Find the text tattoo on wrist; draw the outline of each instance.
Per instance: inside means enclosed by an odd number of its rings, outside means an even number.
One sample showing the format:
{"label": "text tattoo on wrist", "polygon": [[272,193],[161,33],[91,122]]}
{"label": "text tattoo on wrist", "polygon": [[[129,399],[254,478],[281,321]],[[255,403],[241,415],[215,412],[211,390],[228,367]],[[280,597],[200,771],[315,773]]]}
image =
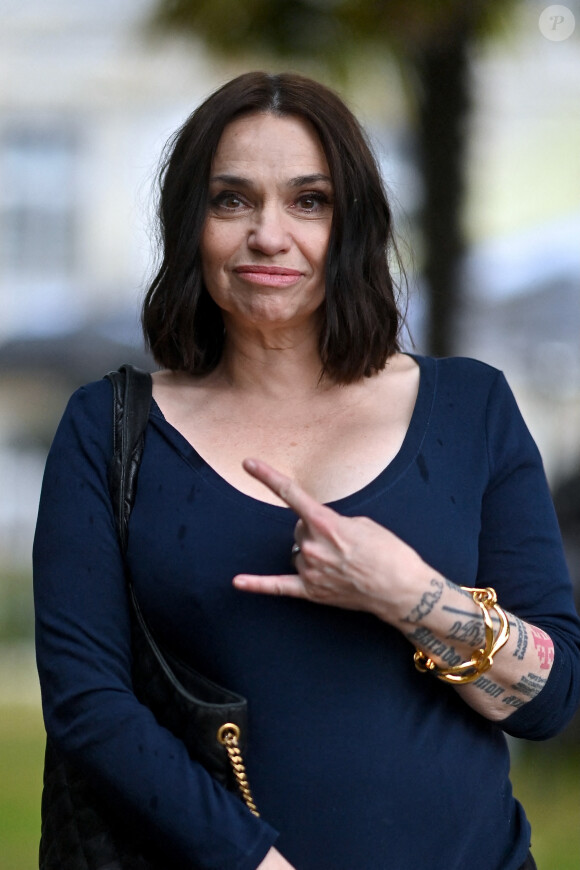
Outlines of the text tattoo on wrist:
{"label": "text tattoo on wrist", "polygon": [[547,681],[545,678],[541,677],[536,674],[529,672],[526,676],[522,676],[516,684],[513,684],[511,688],[530,699],[534,698],[541,690]]}
{"label": "text tattoo on wrist", "polygon": [[486,677],[481,676],[472,684],[477,688],[494,698],[497,698],[503,694],[504,694],[504,690],[502,686],[498,684]]}
{"label": "text tattoo on wrist", "polygon": [[483,645],[485,638],[485,631],[483,623],[480,619],[471,619],[465,622],[457,621],[453,624],[450,632],[446,636],[447,638],[459,641],[475,648]]}
{"label": "text tattoo on wrist", "polygon": [[432,654],[438,656],[446,666],[455,667],[462,661],[462,657],[457,653],[453,646],[449,646],[437,638],[427,627],[416,627],[413,632],[406,634],[407,638],[420,649],[427,650]]}
{"label": "text tattoo on wrist", "polygon": [[516,708],[523,706],[525,702],[521,699],[517,698],[515,695],[511,695],[502,699],[502,703],[508,706]]}
{"label": "text tattoo on wrist", "polygon": [[525,625],[517,616],[513,616],[513,620],[516,626],[518,634],[517,643],[513,656],[519,660],[523,660],[528,646],[528,637]]}

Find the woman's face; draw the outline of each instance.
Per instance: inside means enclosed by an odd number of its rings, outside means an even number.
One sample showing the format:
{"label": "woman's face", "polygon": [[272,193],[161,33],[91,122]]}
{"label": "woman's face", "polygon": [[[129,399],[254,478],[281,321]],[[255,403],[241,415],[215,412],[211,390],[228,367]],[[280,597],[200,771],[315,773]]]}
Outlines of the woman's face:
{"label": "woman's face", "polygon": [[248,327],[277,328],[308,322],[319,308],[325,296],[325,266],[333,213],[333,191],[328,164],[318,137],[308,122],[297,116],[278,117],[271,114],[256,113],[236,119],[224,129],[212,164],[209,183],[209,206],[200,246],[204,282],[208,291],[223,313],[226,326],[232,322]]}

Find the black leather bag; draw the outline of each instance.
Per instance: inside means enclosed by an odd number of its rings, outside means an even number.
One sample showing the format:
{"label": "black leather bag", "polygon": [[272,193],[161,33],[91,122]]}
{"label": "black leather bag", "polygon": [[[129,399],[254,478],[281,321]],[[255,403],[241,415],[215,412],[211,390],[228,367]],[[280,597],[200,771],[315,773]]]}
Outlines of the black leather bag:
{"label": "black leather bag", "polygon": [[[127,585],[132,617],[133,684],[136,697],[151,709],[159,723],[170,730],[183,741],[191,758],[201,763],[216,780],[229,789],[238,790],[251,811],[257,815],[246,780],[241,754],[244,748],[247,728],[247,702],[243,697],[210,681],[168,651],[160,649],[145,622],[127,571]],[[47,739],[41,813],[42,825],[39,860],[40,870],[168,870],[167,856],[157,855],[145,832],[136,831],[111,811],[85,774],[60,755],[51,741]],[[128,365],[107,375],[113,386],[114,402],[114,450],[109,472],[109,483],[122,551],[126,551],[129,515],[133,504],[151,398],[151,375]]]}

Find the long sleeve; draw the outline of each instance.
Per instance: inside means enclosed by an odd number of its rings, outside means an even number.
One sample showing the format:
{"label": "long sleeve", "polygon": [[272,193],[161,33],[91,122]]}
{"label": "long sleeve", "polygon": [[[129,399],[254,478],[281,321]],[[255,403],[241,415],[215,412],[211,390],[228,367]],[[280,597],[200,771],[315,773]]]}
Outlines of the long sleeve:
{"label": "long sleeve", "polygon": [[252,816],[239,799],[216,784],[202,767],[191,761],[183,744],[157,723],[149,710],[139,703],[132,692],[130,626],[123,570],[108,491],[106,468],[112,447],[110,386],[105,380],[78,391],[70,401],[51,448],[45,472],[34,547],[34,578],[37,656],[47,733],[62,752],[89,773],[110,804],[147,832],[171,860],[171,867],[255,870],[278,835],[267,823]]}
{"label": "long sleeve", "polygon": [[[399,535],[443,575],[462,585],[496,587],[501,606],[550,634],[556,647],[554,668],[541,694],[500,723],[491,722],[467,705],[453,689],[414,670],[410,645],[399,632],[369,614],[275,596],[246,595],[231,586],[237,572],[272,574],[287,572],[296,518],[292,511],[254,499],[229,485],[154,406],[150,418],[129,535],[128,561],[141,606],[157,638],[210,677],[249,698],[248,773],[259,809],[280,834],[276,847],[300,870],[370,870],[387,865],[407,870],[434,864],[447,870],[520,867],[529,848],[529,824],[509,785],[509,757],[502,729],[527,738],[545,738],[563,726],[575,708],[579,689],[580,633],[553,508],[539,455],[501,373],[477,361],[420,359],[421,381],[415,409],[402,449],[374,481],[330,505],[346,516],[367,516]],[[105,473],[112,440],[110,386],[105,380],[76,393],[64,417],[48,461],[35,547],[38,654],[47,729],[59,749],[87,769],[113,806],[153,835],[173,868],[256,869],[277,834],[190,760],[180,742],[161,728],[132,695],[128,605]],[[487,826],[456,826],[457,815],[473,801],[473,782]],[[430,825],[416,811],[418,792],[429,796]]]}
{"label": "long sleeve", "polygon": [[[479,559],[478,585],[496,587],[502,605],[517,616],[548,633],[554,642],[554,663],[545,686],[536,697],[512,714],[502,725],[505,731],[515,736],[543,740],[562,729],[577,708],[580,695],[580,626],[573,604],[573,598],[558,525],[539,453],[503,376],[499,372],[489,394],[486,425],[489,480],[483,496]],[[529,642],[536,644],[541,668],[550,669],[542,637],[540,633],[532,635]]]}

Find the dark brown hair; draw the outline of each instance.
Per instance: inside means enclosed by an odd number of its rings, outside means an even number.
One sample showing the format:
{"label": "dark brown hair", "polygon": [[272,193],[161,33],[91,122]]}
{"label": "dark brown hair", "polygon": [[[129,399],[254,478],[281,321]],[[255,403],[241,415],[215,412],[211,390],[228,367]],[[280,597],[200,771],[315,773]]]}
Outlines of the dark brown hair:
{"label": "dark brown hair", "polygon": [[199,245],[208,207],[208,186],[212,161],[225,126],[238,117],[256,112],[304,117],[316,130],[327,158],[334,189],[334,208],[326,268],[326,293],[319,344],[323,372],[336,382],[349,383],[383,368],[389,356],[399,349],[398,336],[402,318],[397,306],[397,290],[388,264],[392,258],[402,271],[394,242],[391,212],[375,160],[359,123],[337,95],[321,84],[296,74],[269,75],[260,71],[241,75],[223,86],[199,106],[168,142],[161,164],[159,214],[162,261],[145,297],[142,313],[142,324],[147,344],[160,366],[201,375],[213,370],[221,357],[224,338],[222,315],[203,284]]}

